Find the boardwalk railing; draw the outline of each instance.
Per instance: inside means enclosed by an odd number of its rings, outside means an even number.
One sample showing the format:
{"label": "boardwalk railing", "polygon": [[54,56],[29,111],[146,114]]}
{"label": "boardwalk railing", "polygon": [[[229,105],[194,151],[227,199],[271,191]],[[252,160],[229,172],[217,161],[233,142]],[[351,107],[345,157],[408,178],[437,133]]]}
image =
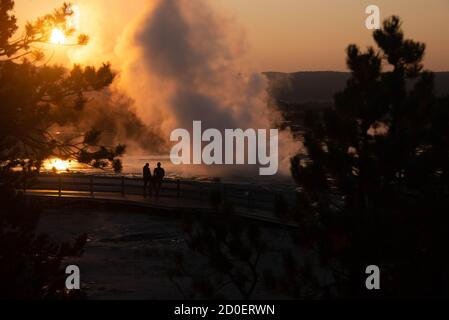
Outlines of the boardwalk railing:
{"label": "boardwalk railing", "polygon": [[[167,197],[175,199],[187,199],[210,203],[212,198],[219,197],[239,207],[246,207],[249,211],[258,210],[269,211],[273,209],[277,197],[281,197],[291,205],[295,200],[294,190],[285,191],[271,190],[258,186],[253,185],[233,184],[217,182],[205,182],[174,179],[166,178],[163,183],[159,195],[161,197]],[[118,193],[125,197],[128,195],[143,195],[143,182],[142,178],[135,177],[115,176],[109,176],[74,174],[63,174],[59,175],[42,175],[38,176],[30,189],[35,190],[49,190],[56,191],[60,197],[66,193],[81,192],[90,194],[94,198],[96,193]]]}

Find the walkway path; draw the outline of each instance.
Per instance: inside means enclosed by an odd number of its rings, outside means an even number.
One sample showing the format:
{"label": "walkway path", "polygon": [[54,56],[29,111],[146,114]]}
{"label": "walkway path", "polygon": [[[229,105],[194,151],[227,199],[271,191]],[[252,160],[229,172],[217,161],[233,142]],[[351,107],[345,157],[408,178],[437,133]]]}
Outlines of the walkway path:
{"label": "walkway path", "polygon": [[[118,192],[95,192],[94,196],[90,192],[84,191],[65,191],[60,194],[58,190],[27,190],[25,194],[28,196],[37,197],[50,198],[71,199],[95,201],[106,201],[109,203],[126,204],[149,208],[166,209],[166,210],[177,209],[187,209],[205,213],[214,211],[209,204],[204,201],[183,198],[179,199],[171,197],[160,197],[156,199],[155,197],[145,198],[145,196],[128,194],[124,195]],[[294,226],[294,225],[285,223],[281,221],[275,216],[273,212],[260,210],[253,210],[243,207],[234,207],[234,214],[240,216],[261,221],[285,225]]]}

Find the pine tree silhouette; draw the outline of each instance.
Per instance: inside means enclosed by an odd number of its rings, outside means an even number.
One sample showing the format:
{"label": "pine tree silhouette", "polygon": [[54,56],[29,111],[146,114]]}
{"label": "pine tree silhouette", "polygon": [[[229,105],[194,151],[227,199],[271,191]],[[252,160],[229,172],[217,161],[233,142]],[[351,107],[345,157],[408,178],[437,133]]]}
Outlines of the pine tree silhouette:
{"label": "pine tree silhouette", "polygon": [[[121,170],[121,164],[117,157],[124,153],[124,145],[109,149],[99,144],[100,132],[93,130],[73,141],[59,140],[52,135],[50,129],[54,125],[69,124],[71,120],[70,114],[82,108],[86,102],[85,94],[100,90],[110,85],[114,77],[108,63],[99,68],[76,66],[71,70],[42,63],[45,53],[35,45],[48,43],[52,29],[57,27],[68,35],[73,34],[73,30],[64,29],[68,3],[54,12],[26,25],[24,33],[12,39],[17,30],[17,18],[12,14],[14,0],[0,0],[0,198],[0,299],[63,299],[83,296],[78,292],[65,290],[65,275],[62,265],[64,257],[81,254],[86,240],[86,236],[80,236],[73,244],[52,242],[44,235],[37,235],[35,231],[40,211],[36,204],[20,194],[17,190],[30,183],[32,178],[38,173],[43,161],[49,156],[57,156],[66,159],[71,158],[99,167],[112,166],[117,170]],[[77,44],[82,45],[87,41],[86,35],[79,35]]]}
{"label": "pine tree silhouette", "polygon": [[[301,228],[295,237],[303,251],[303,263],[299,263],[293,254],[285,257],[289,271],[283,280],[284,287],[292,296],[321,297],[447,297],[449,286],[448,254],[446,248],[449,238],[449,198],[448,194],[449,154],[449,98],[437,98],[434,94],[433,73],[423,70],[424,44],[404,38],[400,18],[393,16],[385,21],[382,28],[374,32],[373,36],[378,48],[369,48],[364,53],[355,44],[347,48],[347,64],[352,74],[345,89],[335,95],[334,107],[321,113],[310,112],[306,115],[304,142],[306,151],[292,159],[292,173],[301,191],[295,217]],[[373,263],[381,268],[382,290],[373,293],[365,289],[365,268]],[[305,261],[315,261],[312,272]]]}

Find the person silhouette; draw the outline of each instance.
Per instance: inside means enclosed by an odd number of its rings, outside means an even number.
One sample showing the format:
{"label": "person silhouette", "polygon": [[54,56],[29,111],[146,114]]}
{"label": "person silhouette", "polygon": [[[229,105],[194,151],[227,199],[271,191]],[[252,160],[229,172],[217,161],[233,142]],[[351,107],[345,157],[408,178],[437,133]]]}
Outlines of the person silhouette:
{"label": "person silhouette", "polygon": [[144,190],[144,197],[148,196],[147,195],[147,187],[149,191],[150,192],[148,192],[151,197],[152,193],[152,183],[151,178],[152,178],[151,174],[151,170],[148,163],[147,162],[143,168],[143,172]]}
{"label": "person silhouette", "polygon": [[163,180],[165,176],[165,170],[161,167],[161,163],[159,162],[158,161],[157,166],[154,170],[153,175],[154,178],[155,192],[157,198],[159,196],[159,192],[161,188]]}

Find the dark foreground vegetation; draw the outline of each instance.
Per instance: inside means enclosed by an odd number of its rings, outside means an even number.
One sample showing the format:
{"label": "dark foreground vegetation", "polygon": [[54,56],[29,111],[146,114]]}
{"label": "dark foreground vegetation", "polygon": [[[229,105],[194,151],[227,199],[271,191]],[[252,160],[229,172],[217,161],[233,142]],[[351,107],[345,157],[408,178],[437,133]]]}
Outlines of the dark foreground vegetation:
{"label": "dark foreground vegetation", "polygon": [[[335,95],[333,104],[317,112],[311,109],[301,114],[301,130],[305,151],[291,160],[291,172],[298,186],[298,202],[293,208],[279,195],[275,201],[276,212],[283,221],[296,223],[298,228],[281,228],[286,238],[273,237],[274,231],[249,222],[243,223],[231,215],[233,208],[219,196],[211,193],[210,200],[216,210],[213,217],[188,215],[183,223],[186,248],[183,255],[177,255],[164,267],[164,273],[184,298],[223,298],[284,297],[302,299],[350,298],[447,298],[449,291],[449,257],[447,248],[449,233],[449,97],[436,97],[434,90],[434,75],[422,66],[425,44],[404,38],[399,18],[391,17],[373,35],[377,47],[362,51],[354,44],[347,48],[347,64],[351,74],[344,89]],[[101,146],[99,130],[91,130],[79,137],[62,141],[51,135],[50,127],[77,121],[76,112],[84,108],[87,94],[104,89],[112,83],[114,75],[107,63],[99,68],[76,66],[71,70],[39,63],[45,57],[32,45],[46,42],[53,27],[63,28],[68,5],[27,26],[24,35],[17,40],[12,40],[17,30],[16,19],[11,13],[14,3],[10,0],[0,0],[0,298],[31,299],[60,299],[81,297],[83,293],[65,291],[63,262],[70,256],[79,256],[85,246],[86,236],[75,236],[68,242],[54,241],[36,232],[40,208],[18,192],[38,174],[43,161],[50,156],[77,160],[95,167],[121,169],[119,157],[125,150],[124,146]],[[382,290],[370,291],[365,288],[366,267],[373,264],[380,267]],[[79,34],[77,45],[84,45],[89,38]],[[272,294],[264,296],[258,291],[261,285]]]}

